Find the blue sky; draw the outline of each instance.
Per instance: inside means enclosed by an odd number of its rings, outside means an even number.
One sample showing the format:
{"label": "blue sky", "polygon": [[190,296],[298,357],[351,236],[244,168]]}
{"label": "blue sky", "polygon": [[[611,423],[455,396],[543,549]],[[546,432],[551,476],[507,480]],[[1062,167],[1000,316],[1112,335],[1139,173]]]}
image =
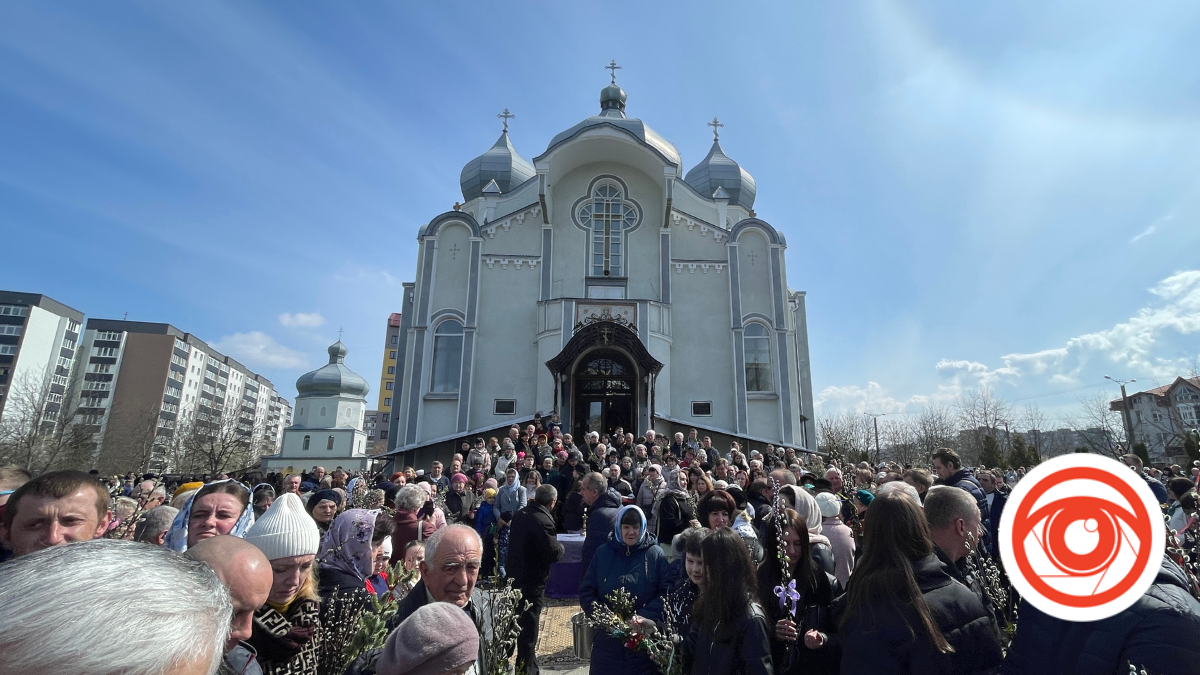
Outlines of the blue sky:
{"label": "blue sky", "polygon": [[1188,2],[1131,5],[1091,2],[964,3],[957,2],[745,3],[253,3],[5,3],[0,24],[0,221],[5,251],[0,288],[46,293],[93,316],[169,322],[216,344],[268,376],[291,398],[295,377],[325,360],[324,349],[344,327],[350,367],[377,383],[387,314],[400,308],[400,281],[412,279],[418,227],[459,200],[459,169],[495,141],[501,108],[513,109],[512,140],[526,158],[539,154],[553,135],[594,112],[610,58],[618,60],[629,109],[677,146],[689,168],[708,151],[710,118],[723,120],[722,144],[758,181],[757,213],[787,233],[789,284],[807,292],[813,383],[822,410],[910,411],[985,383],[1007,398],[1066,414],[1080,396],[1106,391],[1103,374],[1138,378],[1139,385],[1165,383],[1200,353],[1200,69],[1200,5]]}

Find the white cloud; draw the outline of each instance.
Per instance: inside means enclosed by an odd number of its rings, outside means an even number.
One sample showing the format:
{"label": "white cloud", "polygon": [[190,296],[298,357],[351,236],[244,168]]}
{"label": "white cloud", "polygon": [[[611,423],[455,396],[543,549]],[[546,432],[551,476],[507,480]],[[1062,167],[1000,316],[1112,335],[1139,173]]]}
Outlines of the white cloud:
{"label": "white cloud", "polygon": [[1003,366],[994,369],[979,361],[942,359],[933,366],[941,380],[933,394],[912,394],[906,398],[893,397],[881,384],[870,382],[864,387],[856,385],[827,387],[818,394],[816,404],[826,413],[843,410],[890,412],[910,410],[932,402],[951,402],[962,392],[982,386],[1040,384],[1059,386],[1099,380],[1108,368],[1149,380],[1168,380],[1186,371],[1190,357],[1194,357],[1196,347],[1188,347],[1192,353],[1170,357],[1162,354],[1172,352],[1168,346],[1174,338],[1200,333],[1200,270],[1188,270],[1169,276],[1147,291],[1155,297],[1155,302],[1138,310],[1134,316],[1109,328],[1071,338],[1062,346],[1029,353],[1013,353],[1000,357]]}
{"label": "white cloud", "polygon": [[1165,224],[1173,219],[1175,214],[1171,213],[1155,221],[1145,228],[1142,232],[1130,239],[1130,244],[1135,243],[1144,238],[1154,234],[1157,230],[1159,225]]}
{"label": "white cloud", "polygon": [[213,344],[217,349],[250,367],[260,367],[298,370],[307,367],[307,359],[304,354],[281,345],[270,336],[258,331],[253,331],[246,333],[237,333],[223,338]]}
{"label": "white cloud", "polygon": [[278,319],[280,324],[286,327],[293,328],[314,328],[324,325],[326,322],[325,318],[318,312],[306,313],[298,312],[296,313],[284,313],[279,315]]}

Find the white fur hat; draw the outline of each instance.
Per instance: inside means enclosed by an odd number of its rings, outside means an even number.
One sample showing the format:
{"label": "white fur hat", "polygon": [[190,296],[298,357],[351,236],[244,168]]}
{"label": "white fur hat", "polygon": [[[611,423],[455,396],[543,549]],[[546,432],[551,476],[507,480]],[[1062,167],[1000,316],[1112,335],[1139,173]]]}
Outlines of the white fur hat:
{"label": "white fur hat", "polygon": [[285,493],[277,498],[271,506],[254,524],[245,534],[244,539],[258,547],[269,560],[304,555],[315,555],[318,551],[320,543],[320,532],[316,523],[307,512],[299,497],[291,493]]}

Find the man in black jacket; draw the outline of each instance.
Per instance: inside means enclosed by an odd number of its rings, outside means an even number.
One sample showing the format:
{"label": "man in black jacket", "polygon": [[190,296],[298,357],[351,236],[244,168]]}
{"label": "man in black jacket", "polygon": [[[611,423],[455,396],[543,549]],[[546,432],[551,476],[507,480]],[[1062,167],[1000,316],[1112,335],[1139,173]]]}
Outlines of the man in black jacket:
{"label": "man in black jacket", "polygon": [[584,502],[588,507],[588,515],[586,523],[586,535],[582,551],[582,560],[585,571],[595,553],[604,543],[612,532],[617,511],[623,506],[620,494],[610,488],[606,476],[597,472],[592,472],[583,477],[580,493]]}
{"label": "man in black jacket", "polygon": [[539,671],[536,659],[536,648],[541,611],[543,606],[543,593],[547,584],[551,565],[562,558],[565,549],[557,539],[552,513],[557,497],[555,486],[544,484],[536,488],[534,500],[515,514],[510,528],[507,567],[516,587],[528,605],[518,616],[520,631],[517,641],[517,665],[530,675],[536,675]]}

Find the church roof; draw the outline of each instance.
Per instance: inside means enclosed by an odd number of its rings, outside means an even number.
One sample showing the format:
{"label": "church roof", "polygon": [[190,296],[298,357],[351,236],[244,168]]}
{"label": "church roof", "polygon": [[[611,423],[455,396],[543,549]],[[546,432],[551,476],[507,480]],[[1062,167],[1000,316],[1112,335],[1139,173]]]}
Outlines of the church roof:
{"label": "church roof", "polygon": [[365,398],[370,388],[365,379],[348,369],[343,363],[348,350],[340,340],[328,348],[329,363],[318,369],[302,375],[295,384],[298,392],[297,399],[317,397],[347,396]]}
{"label": "church roof", "polygon": [[626,93],[614,83],[601,90],[601,111],[553,137],[544,153],[534,160],[540,159],[558,146],[569,141],[588,130],[606,126],[617,129],[631,136],[659,154],[666,162],[681,167],[681,160],[678,150],[669,142],[638,119],[626,117],[625,112]]}
{"label": "church roof", "polygon": [[512,144],[507,131],[504,131],[496,142],[487,152],[473,159],[464,166],[460,175],[460,186],[465,200],[469,201],[481,196],[488,185],[494,182],[501,193],[507,193],[533,177],[536,173],[533,165],[519,155]]}
{"label": "church roof", "polygon": [[752,176],[736,162],[725,154],[718,141],[715,140],[707,156],[686,174],[684,181],[702,195],[711,198],[718,189],[722,189],[728,196],[730,205],[738,205],[748,209],[752,208],[756,192],[756,185]]}

